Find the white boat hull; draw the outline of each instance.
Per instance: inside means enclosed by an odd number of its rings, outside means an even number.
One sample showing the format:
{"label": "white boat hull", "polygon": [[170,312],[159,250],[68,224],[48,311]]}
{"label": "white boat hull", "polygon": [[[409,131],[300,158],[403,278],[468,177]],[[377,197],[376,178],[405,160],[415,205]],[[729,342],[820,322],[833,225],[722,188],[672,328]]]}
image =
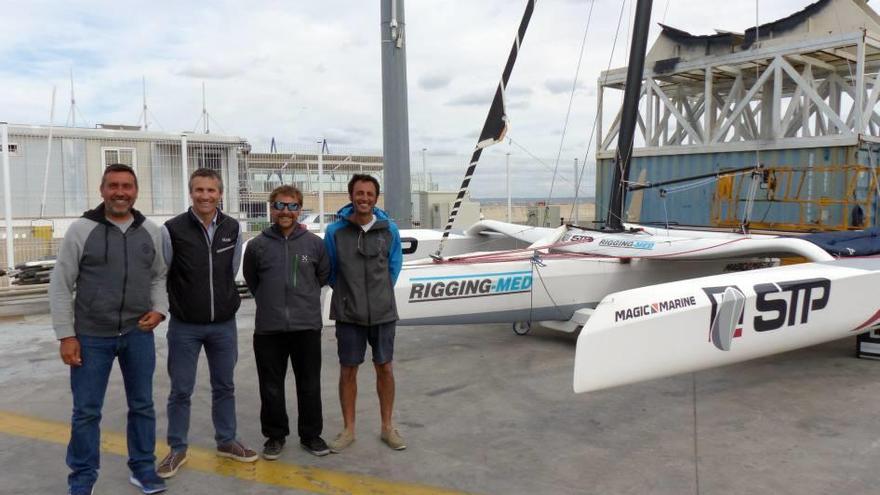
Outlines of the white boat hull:
{"label": "white boat hull", "polygon": [[[578,338],[574,372],[574,392],[586,392],[739,362],[792,350],[858,334],[868,330],[880,320],[880,304],[871,297],[880,283],[880,258],[855,258],[826,262],[809,263],[687,280],[608,294],[597,307]],[[735,311],[724,316],[724,307]]]}
{"label": "white boat hull", "polygon": [[[541,265],[533,264],[528,257],[502,262],[458,264],[454,263],[428,264],[405,264],[395,288],[395,293],[401,325],[469,324],[480,323],[511,323],[524,321],[569,320],[577,309],[594,307],[606,294],[631,288],[752,267],[741,260],[683,261],[654,261],[641,259],[625,260],[566,255],[560,256],[548,255],[540,259]],[[767,260],[753,260],[767,267]]]}

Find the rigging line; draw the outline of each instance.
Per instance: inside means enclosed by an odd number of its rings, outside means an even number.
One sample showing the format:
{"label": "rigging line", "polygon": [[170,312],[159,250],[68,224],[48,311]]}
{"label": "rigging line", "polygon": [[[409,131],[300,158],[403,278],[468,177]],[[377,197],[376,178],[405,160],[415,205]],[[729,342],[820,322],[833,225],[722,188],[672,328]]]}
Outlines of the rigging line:
{"label": "rigging line", "polygon": [[[516,146],[526,153],[533,159],[550,171],[553,171],[553,168],[538,157],[532,153],[522,145],[521,145],[510,137],[508,136],[507,138],[511,144]],[[560,180],[566,182],[566,183],[571,182],[566,178],[560,176]]]}
{"label": "rigging line", "polygon": [[[684,192],[689,190],[699,188],[704,186],[715,182],[719,180],[720,176],[708,178],[698,181],[683,184],[679,186],[675,186],[668,188],[662,188],[661,190],[665,194],[675,194],[680,192]],[[738,174],[730,174],[730,176],[741,175],[742,173]]]}
{"label": "rigging line", "polygon": [[[556,309],[560,319],[564,318],[562,311],[550,292],[544,280],[540,270],[537,266],[538,263],[532,263],[533,267],[533,271],[537,273],[542,286],[545,292],[553,305],[554,309]],[[533,280],[532,285],[532,291],[534,291],[534,287],[535,285]]]}
{"label": "rigging line", "polygon": [[[834,14],[837,25],[839,31],[843,31],[842,24],[840,20],[839,13],[839,7],[836,2],[832,2]],[[855,77],[852,67],[852,62],[847,58],[843,60],[845,60],[847,65],[851,80],[853,84],[855,89],[856,84]]]}
{"label": "rigging line", "polygon": [[[602,109],[597,108],[589,138],[587,141],[587,146],[578,179],[577,184],[583,184],[583,175],[586,169],[590,151],[592,146],[598,122],[599,114]],[[624,11],[623,8],[625,4],[622,3],[614,38],[613,39],[612,46],[605,72],[605,76],[600,84],[602,87],[607,81],[608,77],[608,73],[613,62],[613,58],[618,40]],[[573,212],[579,196],[579,189],[575,192],[575,196],[572,208],[570,212],[569,218],[573,217]]]}
{"label": "rigging line", "polygon": [[[629,147],[629,152],[627,156],[623,157],[625,159],[618,160],[617,167],[622,169],[622,164],[625,162],[630,162],[634,152],[635,144]],[[621,183],[616,186],[622,188],[625,190],[631,183],[635,184],[635,181],[632,182],[627,179],[624,179],[621,173]],[[625,194],[622,200],[625,206],[626,199]],[[626,218],[618,218],[622,223]],[[620,210],[622,214],[626,214],[623,210]],[[619,142],[618,144],[618,152],[619,150]],[[609,206],[609,214],[611,210]],[[618,141],[619,139],[619,133],[618,135]]]}
{"label": "rigging line", "polygon": [[629,11],[627,27],[626,38],[627,43],[626,48],[625,56],[630,53],[632,40],[632,35],[631,31],[634,27],[633,5],[635,2],[635,0],[625,0],[624,4],[629,4]]}
{"label": "rigging line", "polygon": [[[753,174],[753,180],[749,191],[748,210],[744,214],[746,217],[741,226],[742,233],[747,234],[748,225],[747,222],[750,221],[751,211],[753,205],[754,197],[756,193],[756,185]],[[755,0],[755,42],[753,48],[757,50],[760,44],[760,31],[759,8],[760,0]],[[760,168],[760,146],[755,146],[755,166]],[[760,67],[757,63],[755,67],[756,73],[756,83],[760,75]],[[762,127],[756,137],[760,139],[761,133],[766,132]],[[765,70],[770,70],[769,68]]]}
{"label": "rigging line", "polygon": [[664,24],[666,23],[666,19],[669,8],[670,2],[672,0],[666,0],[665,8],[664,9],[664,13],[662,19],[662,23]]}
{"label": "rigging line", "polygon": [[[559,146],[557,153],[554,171],[546,204],[549,204],[553,196],[553,191],[558,171],[559,163],[572,108],[574,98],[575,94],[587,38],[589,31],[592,14],[595,1],[591,1],[588,16],[580,50],[579,56],[572,84],[570,96],[567,109],[561,134]],[[576,186],[577,181],[573,182]]]}
{"label": "rigging line", "polygon": [[150,116],[152,116],[153,120],[156,125],[158,125],[160,131],[164,132],[165,130],[164,126],[161,124],[153,113],[152,111],[148,111]]}
{"label": "rigging line", "polygon": [[537,257],[537,251],[535,254],[530,260],[530,267],[531,271],[530,275],[532,282],[529,292],[530,299],[529,304],[529,317],[528,321],[530,326],[533,319],[533,313],[534,301],[533,303],[534,295],[534,273],[536,270],[536,266],[535,257]]}
{"label": "rigging line", "polygon": [[667,198],[665,197],[661,197],[661,203],[663,206],[665,223],[664,221],[664,223],[667,233],[667,237],[669,234],[669,223],[667,205]]}
{"label": "rigging line", "polygon": [[696,495],[700,495],[699,461],[698,448],[698,427],[697,404],[697,396],[696,373],[692,371],[692,400],[693,422],[693,447],[694,457],[695,483]]}

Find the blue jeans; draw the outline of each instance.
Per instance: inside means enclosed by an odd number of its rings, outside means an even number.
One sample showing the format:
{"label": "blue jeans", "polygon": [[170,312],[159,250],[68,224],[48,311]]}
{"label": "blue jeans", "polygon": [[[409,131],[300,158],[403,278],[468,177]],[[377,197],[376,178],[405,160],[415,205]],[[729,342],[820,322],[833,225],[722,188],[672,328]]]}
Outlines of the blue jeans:
{"label": "blue jeans", "polygon": [[234,370],[238,355],[237,329],[234,317],[226,322],[204,324],[186,323],[171,315],[167,334],[168,344],[168,357],[167,366],[171,384],[167,408],[168,423],[167,442],[172,451],[187,450],[187,439],[190,421],[191,398],[194,388],[200,351],[203,346],[208,362],[212,395],[212,416],[217,447],[236,439],[236,418],[234,388]]}
{"label": "blue jeans", "polygon": [[101,413],[107,386],[114,360],[118,359],[123,378],[128,408],[127,424],[128,466],[133,473],[138,474],[155,471],[155,415],[152,396],[152,381],[155,368],[155,349],[153,332],[143,332],[135,327],[116,337],[97,337],[77,335],[81,348],[82,366],[70,368],[70,378],[73,401],[71,436],[67,451],[66,461],[71,471],[68,480],[69,486],[92,486],[97,479],[99,466]]}

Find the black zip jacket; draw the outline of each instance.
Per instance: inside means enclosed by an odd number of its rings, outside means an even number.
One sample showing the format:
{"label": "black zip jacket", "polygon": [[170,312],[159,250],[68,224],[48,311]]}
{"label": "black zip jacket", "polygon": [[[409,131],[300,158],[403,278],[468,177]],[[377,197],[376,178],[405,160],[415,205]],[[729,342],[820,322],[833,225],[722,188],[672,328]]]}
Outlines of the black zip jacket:
{"label": "black zip jacket", "polygon": [[301,224],[285,239],[277,225],[273,224],[247,243],[243,259],[243,274],[256,303],[255,334],[262,334],[306,330],[318,330],[322,328],[321,302],[321,287],[328,284],[330,265],[322,240]]}

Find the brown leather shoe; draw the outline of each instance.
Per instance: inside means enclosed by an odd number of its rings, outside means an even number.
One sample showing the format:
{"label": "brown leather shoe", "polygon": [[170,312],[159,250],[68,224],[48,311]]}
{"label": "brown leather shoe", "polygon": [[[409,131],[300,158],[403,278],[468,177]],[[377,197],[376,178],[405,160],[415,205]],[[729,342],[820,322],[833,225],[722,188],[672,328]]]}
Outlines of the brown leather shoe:
{"label": "brown leather shoe", "polygon": [[217,450],[217,455],[221,457],[230,458],[239,462],[250,463],[258,460],[259,456],[255,451],[250,449],[245,446],[238,440],[235,440],[226,444],[219,446]]}
{"label": "brown leather shoe", "polygon": [[178,471],[182,465],[186,463],[187,459],[187,450],[176,452],[171,450],[160,463],[156,471],[157,475],[161,478],[165,479],[173,477]]}

